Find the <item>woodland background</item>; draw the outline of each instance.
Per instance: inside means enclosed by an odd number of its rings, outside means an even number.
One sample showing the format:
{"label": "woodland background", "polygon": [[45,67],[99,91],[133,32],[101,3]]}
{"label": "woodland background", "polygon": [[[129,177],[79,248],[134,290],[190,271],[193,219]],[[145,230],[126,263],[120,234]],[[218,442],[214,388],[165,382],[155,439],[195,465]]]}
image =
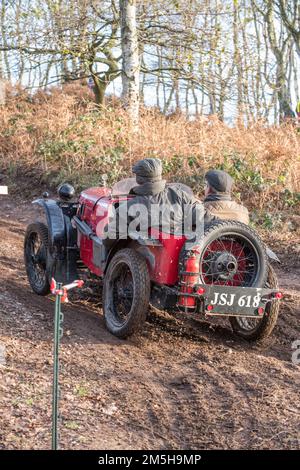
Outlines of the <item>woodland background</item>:
{"label": "woodland background", "polygon": [[213,167],[226,169],[236,179],[235,196],[245,201],[252,211],[253,223],[263,223],[267,229],[284,223],[292,230],[298,227],[296,219],[300,198],[300,165],[299,126],[295,111],[299,101],[300,5],[297,0],[139,0],[74,0],[1,0],[0,35],[0,78],[5,94],[0,110],[0,155],[2,172],[15,184],[20,185],[20,177],[26,177],[55,186],[66,180],[74,183],[78,188],[102,183],[103,173],[109,184],[129,174],[132,161],[148,156],[162,157],[167,178],[189,183],[197,194],[202,195],[204,171]]}

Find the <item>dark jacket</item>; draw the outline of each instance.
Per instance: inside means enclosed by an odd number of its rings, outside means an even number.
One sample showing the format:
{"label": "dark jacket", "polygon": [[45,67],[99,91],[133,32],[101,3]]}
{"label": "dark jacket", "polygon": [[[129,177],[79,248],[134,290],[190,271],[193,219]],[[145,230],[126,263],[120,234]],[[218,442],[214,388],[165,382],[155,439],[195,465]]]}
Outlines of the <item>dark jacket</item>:
{"label": "dark jacket", "polygon": [[[127,229],[132,222],[139,216],[139,207],[142,212],[140,219],[134,228],[135,232],[139,232],[143,238],[148,238],[148,228],[157,228],[162,232],[181,235],[180,234],[192,231],[196,227],[198,222],[204,222],[205,214],[203,204],[198,201],[192,196],[178,187],[166,185],[166,181],[162,180],[154,183],[149,182],[136,186],[130,191],[130,195],[134,196],[125,203],[121,203],[115,214],[115,222],[118,229],[118,238],[127,238]],[[110,228],[108,228],[108,238],[110,238]]]}

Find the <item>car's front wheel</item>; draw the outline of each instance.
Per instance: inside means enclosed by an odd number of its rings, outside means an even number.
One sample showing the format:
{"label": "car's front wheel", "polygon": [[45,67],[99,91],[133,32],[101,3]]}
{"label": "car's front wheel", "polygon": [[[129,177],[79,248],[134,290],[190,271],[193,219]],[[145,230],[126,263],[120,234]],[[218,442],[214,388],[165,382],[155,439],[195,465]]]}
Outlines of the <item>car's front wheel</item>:
{"label": "car's front wheel", "polygon": [[26,231],[24,243],[24,259],[27,276],[31,287],[34,292],[39,295],[46,295],[50,293],[50,285],[47,270],[48,233],[48,229],[46,225],[40,222],[36,222],[28,226]]}
{"label": "car's front wheel", "polygon": [[145,321],[149,305],[150,291],[150,280],[147,265],[145,259],[133,249],[126,248],[119,251],[112,259],[105,274],[103,290],[103,307],[105,322],[109,331],[116,336],[123,338],[130,336],[140,330]]}

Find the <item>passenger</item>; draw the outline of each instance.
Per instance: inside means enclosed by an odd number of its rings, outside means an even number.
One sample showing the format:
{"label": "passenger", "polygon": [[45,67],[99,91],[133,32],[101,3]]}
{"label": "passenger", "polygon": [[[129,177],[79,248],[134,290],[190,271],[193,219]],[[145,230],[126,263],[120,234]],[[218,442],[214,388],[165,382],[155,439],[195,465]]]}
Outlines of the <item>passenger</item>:
{"label": "passenger", "polygon": [[[127,238],[127,231],[130,224],[136,220],[138,220],[137,230],[142,236],[148,238],[148,228],[157,228],[162,232],[181,235],[186,230],[185,221],[189,220],[193,229],[204,220],[204,211],[203,204],[198,201],[191,195],[186,192],[179,187],[168,185],[162,176],[162,164],[159,159],[151,158],[146,158],[134,164],[132,170],[136,177],[137,186],[133,187],[130,192],[133,197],[126,201],[126,208],[122,202],[116,212],[115,221],[118,233],[117,238]],[[108,230],[108,238],[112,239],[112,228],[110,223]],[[140,207],[141,217],[136,217],[139,210],[135,211]],[[154,205],[156,210],[155,215],[153,211]],[[159,214],[156,212],[159,208]]]}
{"label": "passenger", "polygon": [[[237,203],[231,199],[231,192],[234,181],[228,173],[218,170],[211,170],[206,173],[205,178],[206,181],[204,205],[207,215],[210,214],[220,219],[229,219],[249,224],[249,214],[246,207]],[[271,264],[269,262],[269,272],[265,287],[278,289],[278,282],[276,274]],[[266,312],[270,313],[273,308],[278,311],[279,305],[277,301],[277,303],[269,302],[266,307]]]}
{"label": "passenger", "polygon": [[236,220],[249,225],[249,214],[247,208],[240,204],[232,200],[232,194],[233,180],[231,176],[224,171],[218,170],[210,170],[205,175],[206,184],[205,189],[204,207],[207,212],[207,216],[212,215],[220,219],[225,219]]}

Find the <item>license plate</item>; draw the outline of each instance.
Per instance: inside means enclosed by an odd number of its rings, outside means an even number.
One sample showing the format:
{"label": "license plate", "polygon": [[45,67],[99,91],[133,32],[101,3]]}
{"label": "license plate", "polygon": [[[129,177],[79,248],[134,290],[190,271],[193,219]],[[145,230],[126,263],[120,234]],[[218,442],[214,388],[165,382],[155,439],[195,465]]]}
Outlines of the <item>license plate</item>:
{"label": "license plate", "polygon": [[222,315],[247,316],[262,316],[264,312],[267,303],[272,299],[272,295],[275,291],[271,289],[261,288],[234,287],[209,285],[204,285],[202,286],[205,290],[204,297],[204,310],[207,315]]}

